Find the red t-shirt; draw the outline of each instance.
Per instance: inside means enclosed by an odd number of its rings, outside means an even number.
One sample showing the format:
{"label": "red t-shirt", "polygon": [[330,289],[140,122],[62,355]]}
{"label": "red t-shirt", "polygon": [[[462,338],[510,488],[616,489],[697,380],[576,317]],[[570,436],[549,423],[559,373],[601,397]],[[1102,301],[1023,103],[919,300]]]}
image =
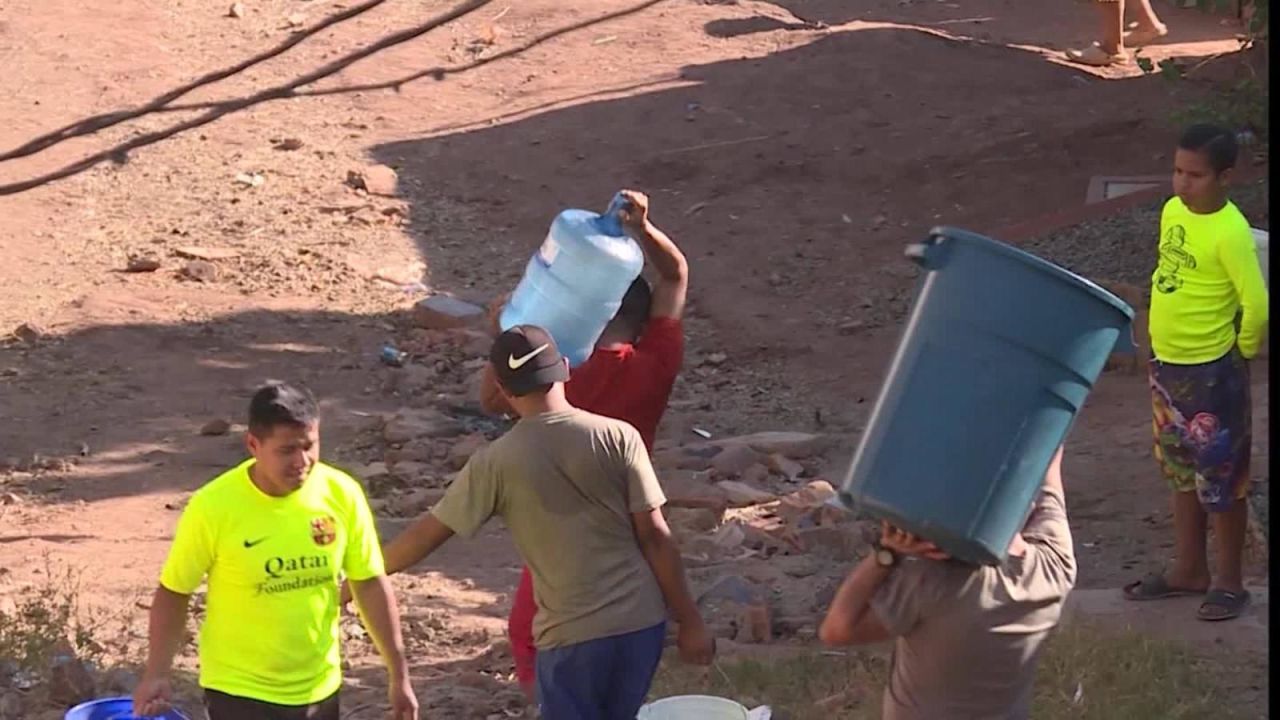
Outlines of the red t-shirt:
{"label": "red t-shirt", "polygon": [[674,318],[653,318],[648,321],[644,331],[634,344],[610,348],[597,348],[584,364],[573,370],[566,386],[566,398],[574,406],[592,413],[628,422],[638,430],[647,448],[652,449],[659,423],[666,409],[671,391],[683,361],[684,338],[681,320]]}

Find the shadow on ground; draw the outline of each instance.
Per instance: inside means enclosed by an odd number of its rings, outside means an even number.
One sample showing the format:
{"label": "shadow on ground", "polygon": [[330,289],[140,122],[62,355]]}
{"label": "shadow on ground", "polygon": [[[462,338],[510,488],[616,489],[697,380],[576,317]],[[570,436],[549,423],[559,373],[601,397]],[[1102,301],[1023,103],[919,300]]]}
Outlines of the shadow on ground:
{"label": "shadow on ground", "polygon": [[[1090,175],[1165,172],[1170,143],[1163,121],[1173,102],[1159,77],[1106,82],[1016,49],[909,29],[873,27],[827,33],[805,46],[758,57],[687,67],[679,85],[619,99],[597,99],[506,122],[375,147],[374,157],[399,169],[402,186],[414,204],[411,230],[432,269],[434,286],[486,294],[509,289],[555,211],[568,206],[603,206],[619,186],[641,187],[653,194],[655,220],[670,230],[692,258],[694,313],[710,330],[690,338],[694,354],[713,347],[735,358],[694,402],[714,433],[745,429],[716,423],[755,422],[806,430],[873,397],[911,290],[914,268],[900,257],[903,246],[937,223],[957,224],[982,231],[1080,201]],[[372,414],[407,402],[382,392],[394,370],[378,363],[377,348],[394,334],[392,318],[314,310],[230,312],[207,321],[169,325],[129,322],[93,326],[51,339],[0,347],[0,401],[8,420],[0,457],[84,457],[75,471],[38,476],[29,487],[58,504],[194,488],[243,456],[238,437],[198,434],[210,418],[240,420],[251,391],[266,378],[305,381],[326,401],[326,442],[333,448],[358,437]],[[432,200],[443,195],[490,218],[470,236],[442,242],[429,221]]]}
{"label": "shadow on ground", "polygon": [[[823,337],[822,353],[838,358],[867,342],[867,332],[893,325],[903,312],[914,269],[901,259],[901,249],[936,224],[955,224],[985,231],[1081,202],[1091,175],[1165,172],[1173,134],[1165,119],[1174,102],[1158,77],[1107,82],[1020,50],[908,29],[875,27],[827,33],[804,46],[759,57],[686,67],[677,87],[580,104],[373,148],[375,158],[399,169],[404,188],[425,187],[476,208],[490,220],[473,241],[448,248],[435,245],[429,225],[415,227],[436,276],[488,292],[509,290],[557,209],[604,206],[618,187],[637,186],[652,194],[655,219],[675,236],[692,260],[694,299],[714,317],[718,337],[732,336],[747,361],[823,363],[814,345],[796,338]],[[860,371],[845,365],[838,375],[847,382]]]}
{"label": "shadow on ground", "polygon": [[[693,260],[695,308],[713,318],[714,333],[755,376],[727,389],[756,405],[788,406],[787,391],[801,379],[840,386],[863,398],[873,394],[881,363],[850,363],[840,358],[887,347],[907,302],[914,270],[899,257],[903,245],[939,222],[983,230],[1076,201],[1090,175],[1104,168],[1113,173],[1164,171],[1169,142],[1159,119],[1171,101],[1157,78],[1104,82],[1019,50],[906,29],[876,27],[826,33],[808,45],[759,57],[687,67],[678,86],[618,99],[596,99],[500,124],[375,147],[375,157],[400,169],[403,188],[431,188],[491,218],[465,242],[440,243],[429,220],[431,197],[413,190],[412,230],[439,286],[487,293],[509,289],[554,212],[566,206],[602,206],[619,186],[639,186],[654,195],[655,218],[675,235]],[[210,476],[240,454],[237,439],[198,437],[199,426],[211,417],[238,418],[252,388],[269,376],[310,382],[335,408],[337,433],[361,424],[350,411],[381,403],[376,349],[391,333],[386,319],[319,311],[260,311],[171,326],[130,323],[90,327],[28,349],[16,344],[0,349],[0,368],[8,368],[0,396],[14,427],[0,443],[0,457],[77,456],[86,446],[98,475],[74,489],[81,500],[195,485],[203,478],[176,478],[162,470],[169,465],[208,467]],[[838,412],[839,398],[829,406],[791,408],[791,417]],[[1030,175],[1047,178],[1034,188],[1005,180]],[[1136,109],[1126,117],[1094,110],[1119,104]]]}
{"label": "shadow on ground", "polygon": [[[1096,40],[1100,29],[1098,13],[1091,3],[1051,3],[1032,6],[1013,0],[971,0],[962,3],[885,0],[878,2],[849,2],[845,0],[769,0],[769,4],[783,10],[783,15],[770,22],[751,20],[723,23],[710,31],[722,37],[775,29],[778,23],[785,29],[801,29],[795,25],[823,24],[835,26],[856,21],[904,23],[999,44],[1026,45],[1062,50]],[[1195,9],[1173,7],[1172,3],[1156,0],[1153,4],[1156,12],[1170,29],[1170,34],[1158,44],[1193,43],[1221,40],[1229,31],[1220,23],[1230,15],[1205,13]]]}
{"label": "shadow on ground", "polygon": [[[201,427],[215,418],[243,424],[251,392],[268,379],[288,379],[312,386],[325,408],[325,444],[336,447],[371,422],[369,415],[356,413],[386,408],[389,404],[382,391],[388,369],[379,365],[376,353],[394,318],[356,317],[341,313],[264,311],[235,314],[200,323],[167,325],[139,324],[97,325],[68,335],[0,346],[0,365],[9,377],[0,389],[0,402],[7,410],[12,429],[7,431],[0,457],[22,464],[36,454],[48,459],[73,458],[83,468],[84,480],[66,489],[70,499],[96,500],[127,494],[193,488],[245,456],[239,431],[219,436],[201,436]],[[174,477],[165,467],[208,468],[189,477]],[[59,428],[52,437],[40,428]],[[55,474],[46,484],[62,484]]]}
{"label": "shadow on ground", "polygon": [[[776,427],[873,396],[915,273],[899,256],[903,245],[940,221],[985,230],[1080,201],[1090,175],[1166,172],[1170,142],[1164,120],[1174,103],[1158,77],[1106,82],[1020,50],[907,29],[866,28],[827,33],[802,47],[758,57],[687,67],[678,86],[618,99],[583,98],[582,103],[486,127],[462,128],[373,148],[376,159],[398,167],[404,188],[425,187],[487,213],[490,221],[465,243],[441,244],[428,221],[431,195],[411,191],[413,233],[439,287],[491,292],[508,289],[556,210],[570,206],[601,207],[620,186],[638,186],[653,194],[656,220],[673,232],[693,260],[695,308],[712,321],[715,346],[739,361],[706,412],[726,416],[736,402],[772,415]],[[59,337],[0,347],[0,402],[6,421],[0,457],[79,457],[80,469],[37,477],[30,489],[59,504],[192,489],[243,456],[236,436],[202,437],[198,429],[211,418],[240,419],[252,389],[268,377],[305,381],[325,402],[326,442],[335,447],[359,437],[371,414],[408,402],[382,393],[394,370],[380,365],[376,352],[397,318],[313,310],[234,312],[197,323],[161,325],[138,322],[94,326]],[[515,581],[514,558],[476,545],[450,545],[433,564],[458,579],[484,576],[477,591],[507,593]],[[820,6],[838,24],[843,3],[793,3],[798,14]],[[74,543],[73,533],[29,533],[35,538]],[[695,351],[711,346],[712,337],[694,337]],[[471,664],[458,672],[485,674]],[[496,603],[477,610],[492,616]]]}
{"label": "shadow on ground", "polygon": [[19,194],[86,171],[104,163],[125,164],[134,151],[205,126],[231,114],[242,112],[261,104],[286,99],[388,90],[398,91],[405,85],[425,79],[441,80],[516,56],[551,40],[646,10],[662,0],[645,0],[638,4],[546,32],[509,49],[457,65],[430,67],[400,78],[378,83],[320,89],[309,87],[340,73],[357,62],[441,28],[491,4],[494,0],[465,0],[420,25],[401,30],[285,82],[239,98],[213,102],[178,103],[181,98],[203,88],[211,86],[283,54],[318,34],[380,6],[386,0],[371,0],[332,15],[258,55],[207,74],[167,92],[138,107],[112,111],[88,117],[32,139],[0,154],[0,163],[35,155],[71,139],[91,136],[119,124],[140,120],[150,115],[203,110],[200,114],[156,130],[136,133],[128,140],[84,157],[62,168],[22,180],[0,185],[0,196]]}
{"label": "shadow on ground", "polygon": [[[432,268],[434,286],[489,292],[509,289],[557,208],[602,205],[621,186],[637,186],[653,193],[656,220],[673,232],[693,261],[695,309],[712,318],[716,342],[735,353],[742,372],[716,394],[807,429],[811,417],[839,415],[851,396],[873,397],[883,364],[864,360],[887,351],[909,298],[914,269],[900,257],[902,246],[940,222],[984,229],[1072,202],[1101,166],[1115,172],[1163,171],[1169,145],[1157,119],[1170,101],[1157,79],[1103,83],[1021,51],[905,29],[873,28],[828,33],[808,45],[772,55],[685,68],[682,86],[618,99],[589,101],[502,124],[373,148],[376,158],[399,168],[403,188],[428,187],[475,208],[491,220],[463,242],[440,243],[429,222],[431,197],[411,192],[413,235]],[[369,422],[366,413],[398,402],[380,392],[391,371],[376,360],[379,346],[394,334],[389,318],[351,316],[340,312],[263,310],[222,315],[211,321],[170,325],[128,323],[94,326],[36,344],[0,347],[0,401],[10,418],[0,457],[87,455],[94,472],[69,487],[55,476],[48,484],[69,500],[91,500],[196,486],[243,455],[237,437],[200,437],[200,425],[213,418],[239,420],[252,389],[269,377],[306,381],[327,401],[327,436],[339,444]],[[1143,109],[1122,120],[1090,109],[1117,103]],[[1028,174],[1047,179],[1036,188],[1005,182]],[[191,476],[175,476],[168,467],[208,468]],[[834,386],[842,393],[800,394],[792,391]]]}

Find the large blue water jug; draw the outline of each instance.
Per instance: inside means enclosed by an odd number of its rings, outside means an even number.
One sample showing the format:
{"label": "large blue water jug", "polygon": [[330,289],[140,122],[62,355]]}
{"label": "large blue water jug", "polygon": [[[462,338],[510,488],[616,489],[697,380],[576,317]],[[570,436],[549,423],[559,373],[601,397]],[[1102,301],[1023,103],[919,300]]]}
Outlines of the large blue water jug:
{"label": "large blue water jug", "polygon": [[907,255],[923,268],[916,299],[840,494],[844,502],[934,542],[954,557],[977,565],[1003,563],[1009,544],[1024,525],[1048,467],[1118,340],[1128,334],[1134,311],[1120,299],[1090,281],[1025,252],[980,235],[949,228],[935,228],[925,242],[908,248]]}
{"label": "large blue water jug", "polygon": [[627,290],[643,269],[644,253],[638,244],[623,232],[620,214],[627,202],[619,193],[603,214],[574,209],[564,210],[555,218],[543,243],[528,262],[525,273],[499,318],[502,330],[524,324],[539,326],[548,331],[572,367],[578,366],[590,356],[603,330],[616,313]]}
{"label": "large blue water jug", "polygon": [[117,697],[90,701],[71,708],[64,716],[64,720],[189,720],[186,715],[176,709],[171,709],[159,716],[150,716],[143,718],[133,714],[132,700],[127,697]]}

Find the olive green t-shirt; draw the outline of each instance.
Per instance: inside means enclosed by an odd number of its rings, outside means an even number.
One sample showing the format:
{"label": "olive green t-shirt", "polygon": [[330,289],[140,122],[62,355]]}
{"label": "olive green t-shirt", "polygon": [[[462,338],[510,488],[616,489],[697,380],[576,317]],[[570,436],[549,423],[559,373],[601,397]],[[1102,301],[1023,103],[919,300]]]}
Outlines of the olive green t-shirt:
{"label": "olive green t-shirt", "polygon": [[896,638],[890,677],[883,699],[883,720],[1029,720],[1037,662],[1047,637],[1058,622],[1067,597],[1076,581],[1076,562],[1062,489],[1045,487],[1021,533],[1026,543],[1025,555],[1010,557],[1002,566],[976,568],[959,563],[906,558],[877,589],[870,604],[881,623]]}
{"label": "olive green t-shirt", "polygon": [[637,543],[630,515],[661,507],[666,501],[638,431],[627,423],[573,409],[522,419],[504,436],[473,456],[431,513],[459,536],[470,537],[494,514],[503,517],[532,576],[537,610],[534,625],[535,646],[543,650],[632,632],[654,626],[666,618],[665,602],[656,580]]}

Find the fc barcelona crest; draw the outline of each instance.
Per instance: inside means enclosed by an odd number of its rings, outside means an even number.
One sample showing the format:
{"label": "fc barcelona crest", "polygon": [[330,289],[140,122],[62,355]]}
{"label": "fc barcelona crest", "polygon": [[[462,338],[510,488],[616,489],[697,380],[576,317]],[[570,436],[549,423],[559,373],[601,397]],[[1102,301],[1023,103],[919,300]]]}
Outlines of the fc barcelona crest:
{"label": "fc barcelona crest", "polygon": [[330,516],[325,516],[311,520],[311,534],[314,542],[320,546],[326,546],[332,543],[336,538],[336,521]]}

